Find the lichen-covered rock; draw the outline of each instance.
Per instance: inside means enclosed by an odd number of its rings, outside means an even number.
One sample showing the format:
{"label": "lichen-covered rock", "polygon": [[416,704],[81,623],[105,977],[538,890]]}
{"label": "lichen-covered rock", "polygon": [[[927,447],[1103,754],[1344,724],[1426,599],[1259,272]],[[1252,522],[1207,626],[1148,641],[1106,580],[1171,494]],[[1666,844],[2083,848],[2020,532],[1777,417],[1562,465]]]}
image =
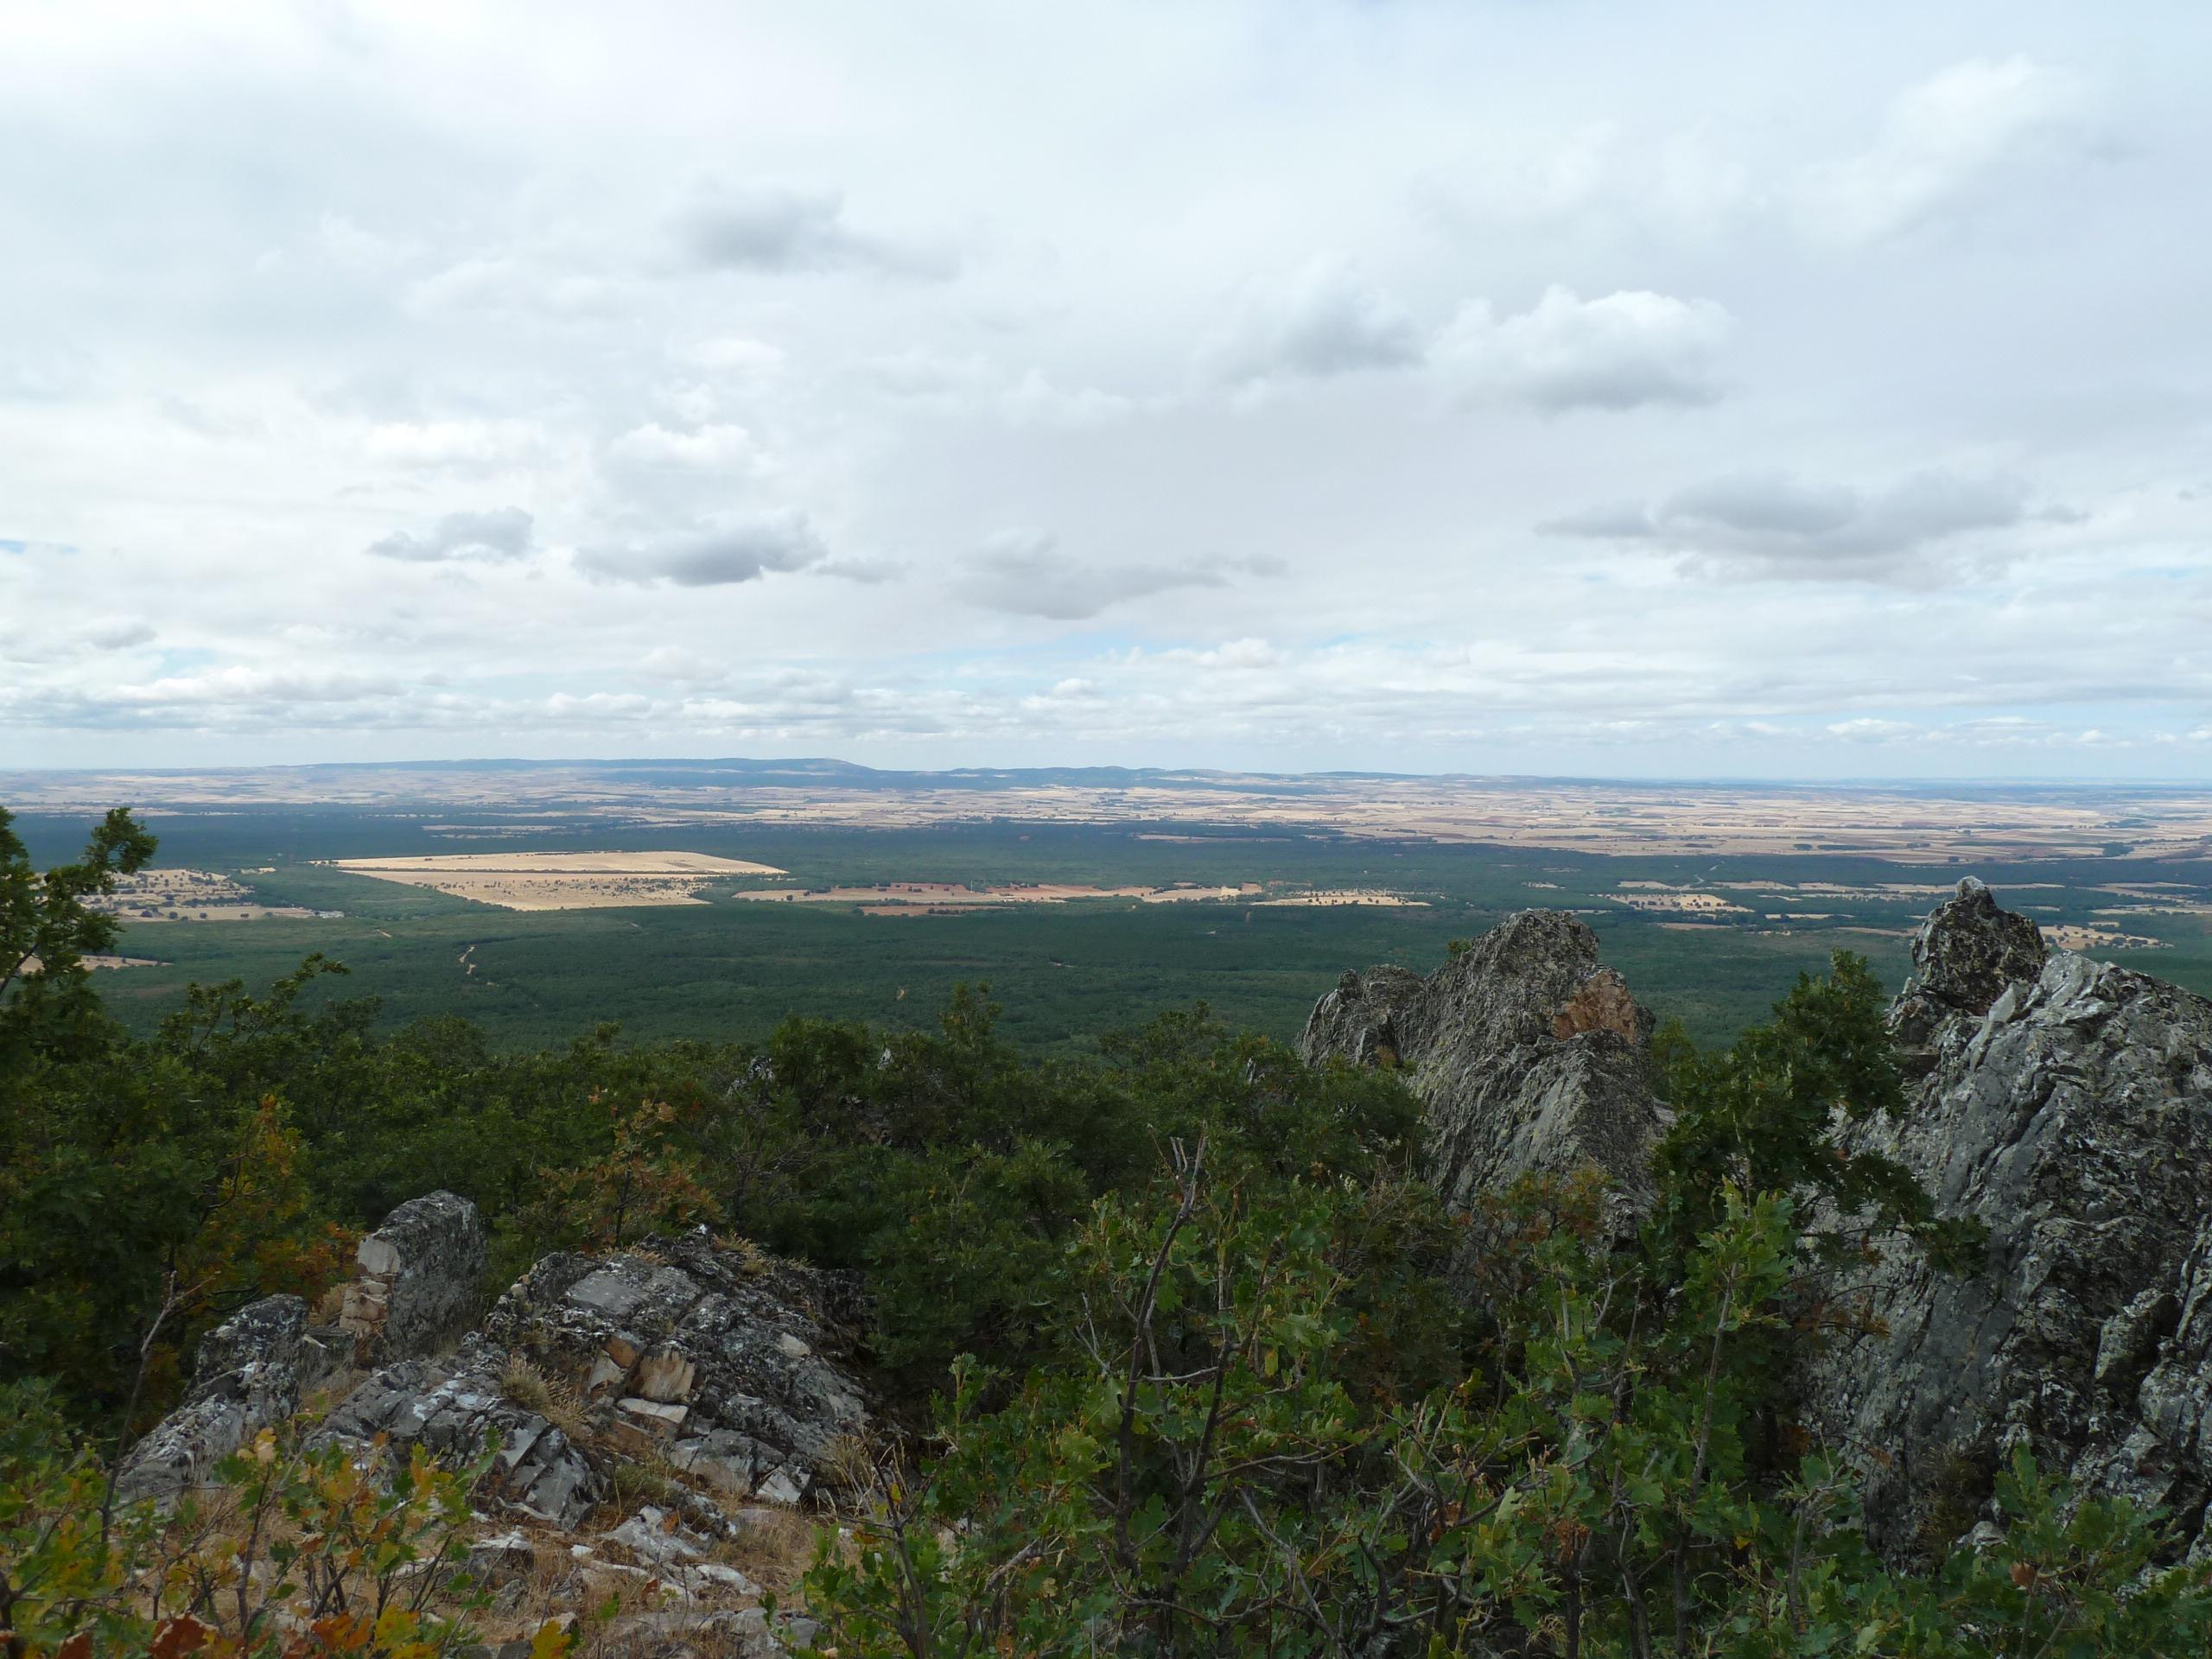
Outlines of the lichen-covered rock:
{"label": "lichen-covered rock", "polygon": [[1849,1278],[1878,1333],[1830,1351],[1811,1368],[1806,1407],[1816,1432],[1845,1449],[1881,1448],[1866,1470],[1867,1516],[1873,1538],[1891,1553],[1946,1546],[1976,1523],[1994,1470],[2016,1446],[2091,1489],[2166,1504],[2200,1554],[2212,1473],[2212,1002],[2142,975],[2064,952],[2046,954],[2031,923],[2001,911],[1977,882],[1938,910],[1914,944],[1918,981],[1892,1016],[1923,1067],[1903,1114],[1853,1128],[1852,1147],[1897,1158],[1933,1192],[1941,1215],[1978,1217],[1989,1230],[1986,1268],[1961,1277],[1934,1273],[1906,1249]]}
{"label": "lichen-covered rock", "polygon": [[1912,943],[1915,980],[1891,1011],[1891,1032],[1909,1077],[1923,1076],[1934,1060],[1934,1039],[1945,1021],[1957,1015],[1978,1017],[1986,1013],[2009,984],[2034,980],[2047,959],[2048,949],[2033,919],[2000,908],[1987,887],[1975,877],[1961,879],[1955,897],[1937,908],[1922,926]]}
{"label": "lichen-covered rock", "polygon": [[658,1451],[733,1497],[758,1493],[797,1501],[840,1441],[866,1430],[863,1389],[835,1357],[850,1351],[861,1316],[856,1284],[849,1276],[807,1268],[744,1251],[716,1249],[702,1230],[643,1251],[599,1258],[560,1254],[543,1260],[503,1296],[483,1325],[486,1337],[575,1382],[612,1433],[638,1452]]}
{"label": "lichen-covered rock", "polygon": [[340,1325],[355,1339],[355,1362],[363,1365],[389,1363],[430,1352],[463,1331],[480,1308],[480,1284],[486,1270],[486,1230],[475,1205],[453,1193],[441,1190],[404,1203],[390,1213],[376,1230],[362,1238],[358,1249],[359,1275],[346,1289]]}
{"label": "lichen-covered rock", "polygon": [[1427,1176],[1461,1210],[1525,1173],[1569,1174],[1592,1165],[1605,1175],[1611,1201],[1622,1219],[1644,1212],[1651,1200],[1649,1153],[1667,1117],[1653,1092],[1648,1047],[1653,1022],[1618,974],[1599,963],[1597,936],[1580,919],[1561,912],[1527,911],[1512,916],[1427,978],[1389,966],[1346,976],[1315,1006],[1299,1046],[1309,1065],[1333,1059],[1396,1068],[1423,1105],[1430,1147]]}
{"label": "lichen-covered rock", "polygon": [[212,1480],[213,1468],[260,1430],[289,1418],[321,1363],[320,1346],[310,1342],[307,1306],[297,1295],[276,1295],[247,1305],[203,1338],[197,1351],[194,1384],[182,1403],[129,1451],[118,1473],[117,1490],[124,1498],[168,1500]]}
{"label": "lichen-covered rock", "polygon": [[529,1515],[559,1526],[575,1526],[609,1491],[607,1477],[589,1455],[544,1414],[506,1397],[504,1383],[508,1358],[503,1351],[472,1333],[451,1356],[436,1361],[418,1357],[376,1371],[340,1403],[317,1432],[315,1440],[364,1445],[382,1435],[403,1453],[416,1445],[451,1461],[480,1456],[496,1437],[500,1447],[481,1496],[500,1500]]}
{"label": "lichen-covered rock", "polygon": [[[844,1440],[867,1429],[863,1390],[838,1359],[851,1349],[861,1312],[853,1280],[716,1244],[702,1230],[601,1258],[562,1252],[544,1258],[501,1297],[480,1327],[445,1360],[415,1359],[378,1371],[336,1408],[322,1433],[346,1441],[366,1441],[377,1434],[453,1456],[475,1456],[497,1435],[502,1449],[484,1494],[559,1525],[573,1526],[611,1490],[611,1470],[622,1460],[664,1460],[726,1496],[800,1503]],[[547,1415],[555,1392],[568,1403],[559,1427]],[[510,1383],[518,1370],[540,1393]]]}

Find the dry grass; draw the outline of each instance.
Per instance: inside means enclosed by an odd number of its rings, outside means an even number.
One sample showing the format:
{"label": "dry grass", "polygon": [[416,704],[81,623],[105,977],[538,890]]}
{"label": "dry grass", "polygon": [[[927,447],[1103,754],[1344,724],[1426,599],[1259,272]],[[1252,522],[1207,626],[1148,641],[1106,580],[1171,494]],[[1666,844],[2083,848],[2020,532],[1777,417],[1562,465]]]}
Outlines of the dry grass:
{"label": "dry grass", "polygon": [[438,855],[421,857],[333,860],[334,867],[374,879],[433,889],[470,900],[520,912],[698,904],[697,889],[705,883],[721,879],[783,874],[775,866],[693,853],[671,851],[644,853]]}
{"label": "dry grass", "polygon": [[799,1510],[747,1511],[756,1518],[735,1537],[718,1540],[709,1553],[709,1560],[735,1568],[788,1605],[813,1560],[821,1523]]}
{"label": "dry grass", "polygon": [[501,1395],[510,1402],[543,1416],[573,1442],[583,1443],[588,1436],[588,1406],[578,1387],[571,1380],[550,1378],[523,1355],[511,1353],[500,1379]]}

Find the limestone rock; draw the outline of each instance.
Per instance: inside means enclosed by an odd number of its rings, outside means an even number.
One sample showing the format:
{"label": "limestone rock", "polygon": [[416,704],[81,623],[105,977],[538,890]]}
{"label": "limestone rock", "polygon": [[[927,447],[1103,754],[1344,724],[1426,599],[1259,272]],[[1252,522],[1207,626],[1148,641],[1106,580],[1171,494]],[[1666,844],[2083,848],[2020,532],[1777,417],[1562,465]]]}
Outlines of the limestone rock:
{"label": "limestone rock", "polygon": [[340,1326],[354,1338],[358,1364],[385,1363],[430,1352],[463,1331],[480,1306],[480,1287],[486,1268],[486,1232],[475,1205],[451,1192],[440,1191],[409,1201],[397,1207],[358,1247],[359,1276],[346,1292]]}
{"label": "limestone rock", "polygon": [[2212,1002],[2142,975],[2044,947],[2031,922],[2001,911],[1975,882],[1937,911],[1914,944],[1918,981],[1893,1012],[1893,1026],[1923,1071],[1900,1116],[1853,1127],[1850,1144],[1898,1159],[1934,1193],[1940,1214],[1978,1217],[1989,1229],[1986,1269],[1967,1277],[1935,1274],[1904,1248],[1850,1280],[1884,1333],[1828,1351],[1810,1370],[1806,1408],[1816,1433],[1842,1448],[1883,1447],[1886,1459],[1867,1470],[1868,1522],[1876,1542],[1893,1554],[1946,1546],[1974,1526],[1994,1471],[2018,1445],[2088,1488],[2168,1505],[2200,1555],[2212,1551],[2202,1523],[2212,1486]]}
{"label": "limestone rock", "polygon": [[126,1453],[118,1477],[118,1491],[124,1499],[168,1499],[212,1480],[213,1468],[263,1428],[288,1419],[297,1408],[303,1386],[303,1363],[321,1348],[310,1350],[306,1303],[295,1295],[276,1295],[248,1305],[204,1337],[197,1351],[194,1384],[184,1402]]}
{"label": "limestone rock", "polygon": [[1528,911],[1512,916],[1426,979],[1394,966],[1347,976],[1316,1005],[1300,1041],[1300,1054],[1311,1065],[1332,1059],[1395,1067],[1422,1103],[1431,1148],[1428,1178],[1459,1209],[1527,1172],[1567,1175],[1592,1164],[1601,1171],[1624,1220],[1646,1211],[1651,1200],[1649,1153],[1667,1117],[1650,1086],[1649,1044],[1653,1021],[1616,972],[1599,963],[1597,936],[1579,918],[1560,912]]}

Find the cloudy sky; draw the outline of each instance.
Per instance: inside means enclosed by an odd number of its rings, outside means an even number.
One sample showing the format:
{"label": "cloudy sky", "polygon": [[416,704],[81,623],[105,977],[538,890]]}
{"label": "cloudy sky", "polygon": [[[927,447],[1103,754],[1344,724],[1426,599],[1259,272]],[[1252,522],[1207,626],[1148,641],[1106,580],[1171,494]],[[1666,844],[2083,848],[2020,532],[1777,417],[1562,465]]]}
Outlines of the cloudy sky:
{"label": "cloudy sky", "polygon": [[234,4],[0,0],[0,765],[155,765],[503,755],[830,754],[883,765],[1103,763],[1669,776],[2179,778],[2212,772],[2211,9],[2196,3],[1697,4],[1663,0],[871,0]]}

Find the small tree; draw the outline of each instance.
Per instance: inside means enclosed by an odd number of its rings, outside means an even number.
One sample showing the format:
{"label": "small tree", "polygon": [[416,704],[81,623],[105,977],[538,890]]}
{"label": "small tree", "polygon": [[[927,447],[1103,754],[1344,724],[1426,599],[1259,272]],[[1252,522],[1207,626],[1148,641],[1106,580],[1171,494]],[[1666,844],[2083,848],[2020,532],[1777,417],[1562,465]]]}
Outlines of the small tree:
{"label": "small tree", "polygon": [[84,957],[107,950],[119,936],[120,922],[87,902],[115,893],[118,877],[135,874],[152,858],[157,842],[124,808],[112,809],[93,831],[79,860],[39,874],[34,868],[27,847],[13,829],[13,815],[0,806],[0,1064],[22,1051],[77,1051],[100,1034],[100,1014]]}

